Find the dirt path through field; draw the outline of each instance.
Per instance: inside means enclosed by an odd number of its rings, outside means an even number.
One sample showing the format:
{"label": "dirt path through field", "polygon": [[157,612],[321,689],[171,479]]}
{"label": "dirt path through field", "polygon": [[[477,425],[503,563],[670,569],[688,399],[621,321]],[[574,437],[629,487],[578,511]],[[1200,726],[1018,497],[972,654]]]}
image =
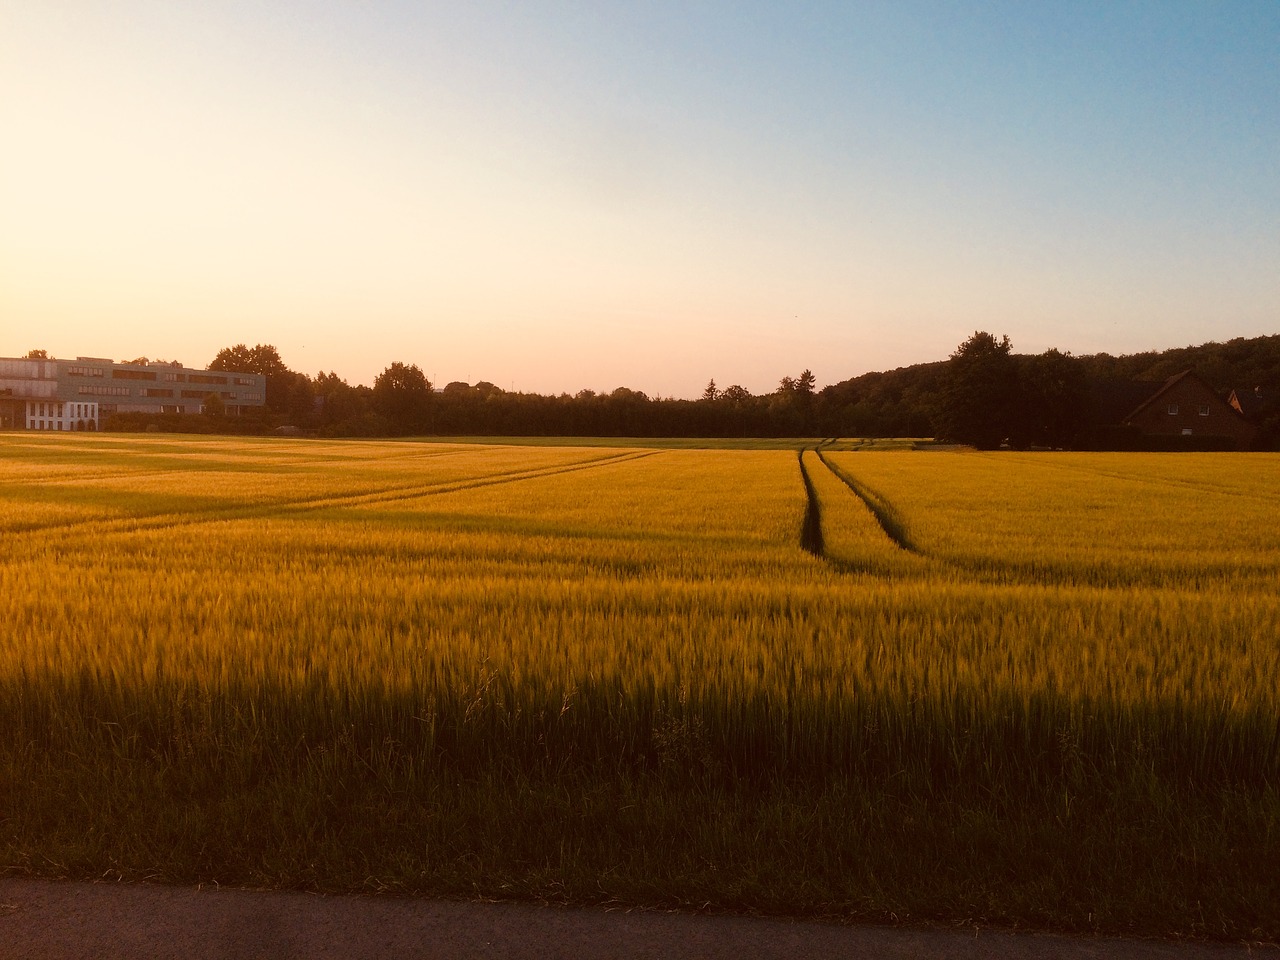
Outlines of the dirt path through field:
{"label": "dirt path through field", "polygon": [[600,960],[604,958],[760,958],[911,958],[1025,960],[1100,958],[1115,960],[1221,960],[1254,955],[1280,958],[1280,950],[1231,946],[1072,938],[987,930],[951,931],[838,926],[752,918],[542,907],[520,904],[470,903],[238,890],[0,879],[0,960],[95,958],[180,958],[194,960],[417,958],[436,960],[487,958]]}

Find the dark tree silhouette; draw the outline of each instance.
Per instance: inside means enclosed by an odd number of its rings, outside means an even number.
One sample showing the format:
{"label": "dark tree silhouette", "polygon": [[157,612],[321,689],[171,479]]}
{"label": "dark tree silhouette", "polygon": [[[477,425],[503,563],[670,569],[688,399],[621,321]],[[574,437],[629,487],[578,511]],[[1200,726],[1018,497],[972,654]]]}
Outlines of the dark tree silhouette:
{"label": "dark tree silhouette", "polygon": [[1011,352],[1011,345],[1007,335],[998,340],[989,332],[977,331],[952,354],[948,362],[940,396],[939,425],[942,436],[950,441],[973,444],[981,449],[994,449],[1009,436],[1018,416],[1019,388],[1018,366]]}
{"label": "dark tree silhouette", "polygon": [[1033,445],[1063,448],[1072,446],[1087,426],[1089,410],[1083,364],[1076,358],[1053,348],[1040,355],[1020,358],[1020,395],[1012,435],[1015,443],[1020,446]]}
{"label": "dark tree silhouette", "polygon": [[406,365],[400,362],[394,362],[375,379],[373,390],[373,404],[375,411],[387,420],[394,433],[401,434],[423,433],[429,431],[432,394],[431,384],[417,365]]}
{"label": "dark tree silhouette", "polygon": [[274,413],[288,414],[294,419],[310,417],[307,406],[310,402],[310,378],[287,367],[275,346],[267,344],[258,344],[251,348],[242,343],[220,350],[208,367],[210,371],[253,373],[266,376],[266,407]]}
{"label": "dark tree silhouette", "polygon": [[291,372],[280,356],[276,347],[268,344],[259,344],[250,349],[244,343],[220,350],[208,367],[210,371],[228,371],[261,374],[270,377]]}

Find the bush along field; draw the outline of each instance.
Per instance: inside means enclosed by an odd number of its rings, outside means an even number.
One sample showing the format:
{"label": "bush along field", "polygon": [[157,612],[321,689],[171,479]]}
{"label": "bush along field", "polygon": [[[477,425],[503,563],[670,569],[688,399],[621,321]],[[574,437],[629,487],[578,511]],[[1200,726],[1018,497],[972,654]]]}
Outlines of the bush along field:
{"label": "bush along field", "polygon": [[887,451],[829,444],[805,451],[11,435],[0,437],[0,729],[0,861],[10,873],[733,910],[857,920],[976,924],[1250,940],[1280,939],[1280,530],[1275,503],[1280,457],[1262,454],[1039,454]]}

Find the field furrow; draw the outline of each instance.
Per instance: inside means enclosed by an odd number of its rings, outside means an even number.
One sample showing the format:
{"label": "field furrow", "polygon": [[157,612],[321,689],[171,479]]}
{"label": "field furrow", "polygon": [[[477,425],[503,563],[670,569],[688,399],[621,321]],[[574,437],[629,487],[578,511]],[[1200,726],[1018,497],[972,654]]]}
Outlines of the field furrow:
{"label": "field furrow", "polygon": [[903,518],[891,502],[884,496],[856,479],[846,467],[838,466],[825,456],[822,451],[818,449],[817,458],[862,501],[874,517],[886,536],[896,545],[904,550],[914,553],[921,552],[912,541]]}
{"label": "field furrow", "polygon": [[805,451],[798,451],[797,456],[800,474],[806,495],[806,507],[800,534],[800,546],[815,556],[820,557],[824,554],[823,531],[820,502],[805,464]]}
{"label": "field furrow", "polygon": [[[184,486],[185,471],[171,471],[161,475],[167,483],[153,492],[145,490],[150,474],[124,478],[124,492],[112,491],[96,477],[81,486],[73,502],[102,505],[105,493],[116,515],[104,518],[87,510],[49,509],[43,504],[22,504],[22,499],[32,500],[29,489],[14,488],[20,507],[9,512],[0,527],[8,532],[50,534],[92,523],[101,533],[116,530],[134,531],[154,527],[164,528],[263,515],[398,501],[580,470],[651,455],[643,452],[594,453],[566,464],[527,469],[507,469],[428,482],[402,482],[389,485],[365,478],[356,478],[355,488],[337,484],[331,476],[320,477],[321,493],[297,494],[297,483],[282,484],[277,480],[268,481],[269,497],[253,496],[262,486],[261,476],[248,477],[254,484],[237,486],[230,497],[204,486]],[[233,482],[246,479],[242,474],[222,472],[217,479]],[[42,524],[27,518],[52,514],[52,522]],[[47,487],[42,498],[48,503]]]}

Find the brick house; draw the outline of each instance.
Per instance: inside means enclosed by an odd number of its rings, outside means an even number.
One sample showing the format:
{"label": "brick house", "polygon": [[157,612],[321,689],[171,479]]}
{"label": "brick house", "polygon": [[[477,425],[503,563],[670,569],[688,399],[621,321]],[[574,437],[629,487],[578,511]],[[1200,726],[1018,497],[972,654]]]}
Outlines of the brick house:
{"label": "brick house", "polygon": [[1191,438],[1189,444],[1212,438],[1237,449],[1247,449],[1255,437],[1256,427],[1193,371],[1187,370],[1172,377],[1122,418],[1121,425],[1150,438]]}

